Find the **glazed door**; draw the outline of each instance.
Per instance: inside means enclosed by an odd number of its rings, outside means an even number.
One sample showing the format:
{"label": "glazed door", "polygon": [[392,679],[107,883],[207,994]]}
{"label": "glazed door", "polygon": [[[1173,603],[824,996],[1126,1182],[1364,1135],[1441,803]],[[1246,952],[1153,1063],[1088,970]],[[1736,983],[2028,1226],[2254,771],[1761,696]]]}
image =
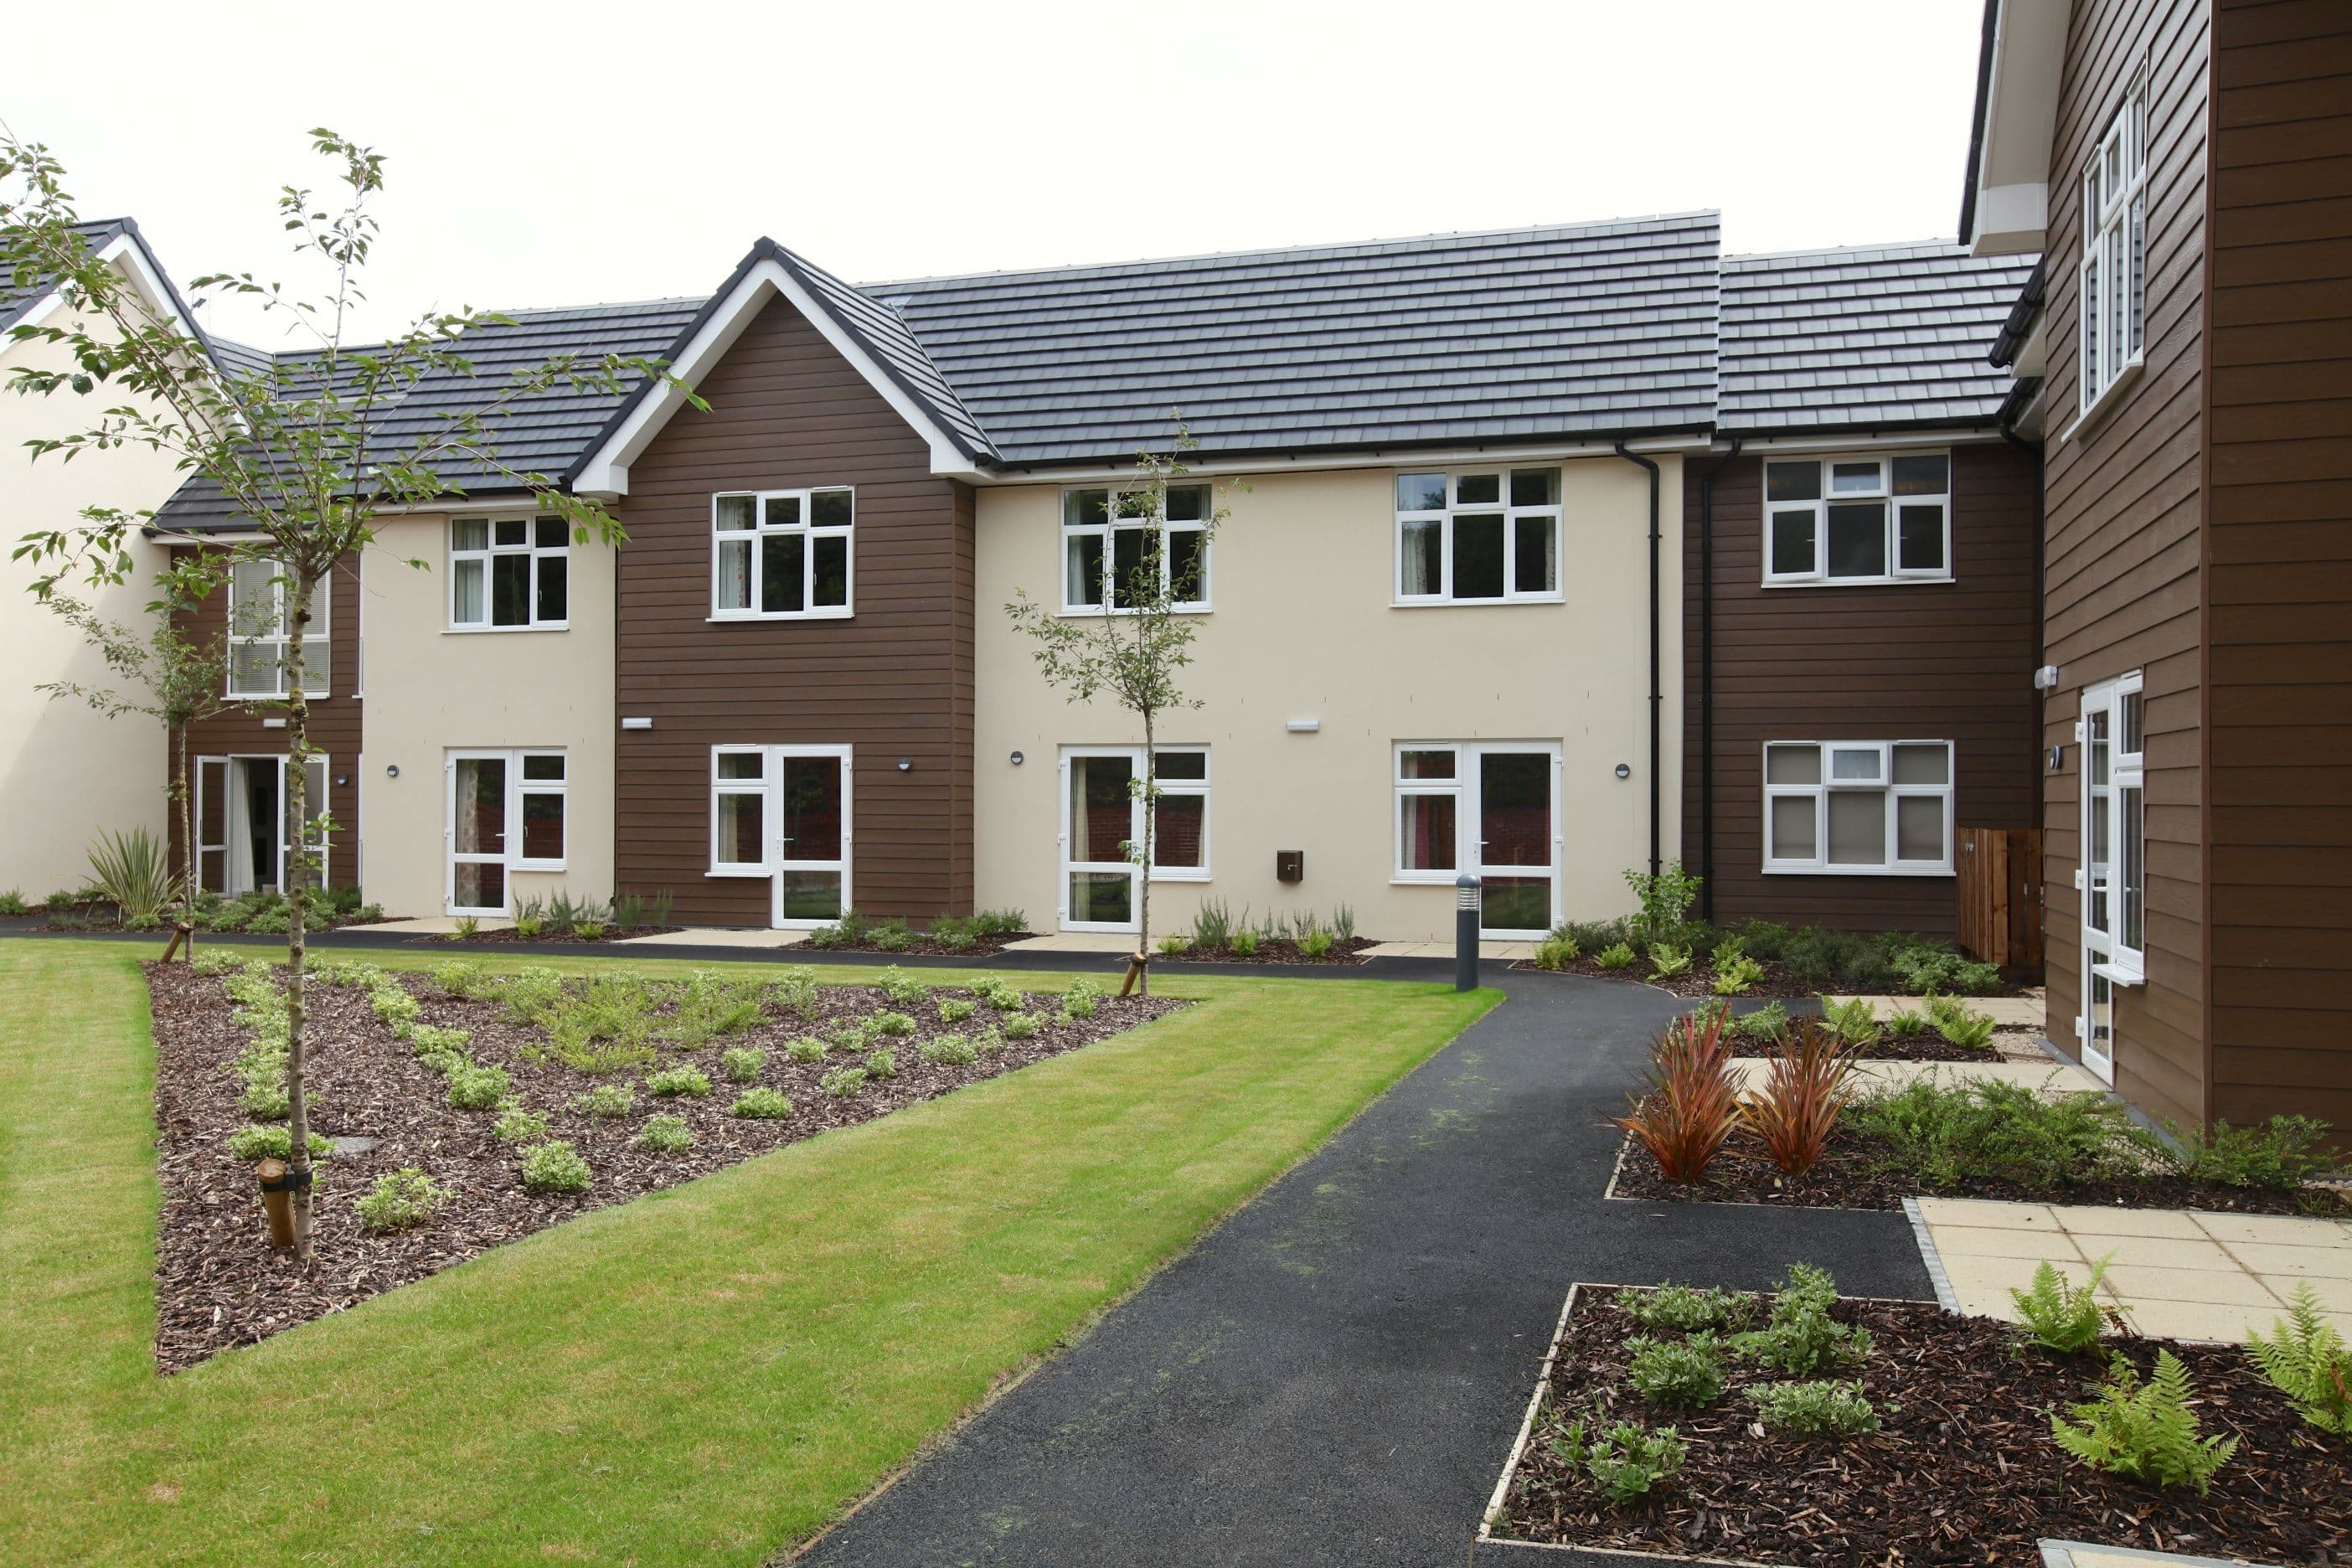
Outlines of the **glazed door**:
{"label": "glazed door", "polygon": [[1559,918],[1557,891],[1559,837],[1557,823],[1559,747],[1504,742],[1468,748],[1473,774],[1467,829],[1474,853],[1466,858],[1483,882],[1482,937],[1497,940],[1529,940],[1545,934]]}
{"label": "glazed door", "polygon": [[776,793],[778,836],[775,845],[772,924],[779,928],[812,928],[837,921],[851,904],[850,753],[848,747],[784,747],[769,748],[768,773]]}
{"label": "glazed door", "polygon": [[508,873],[509,843],[508,755],[501,752],[467,753],[453,753],[447,761],[448,803],[446,905],[449,914],[505,915],[509,903]]}
{"label": "glazed door", "polygon": [[1126,846],[1140,840],[1139,806],[1135,793],[1139,766],[1138,754],[1129,749],[1073,749],[1063,757],[1062,891],[1060,916],[1065,930],[1125,932],[1139,930],[1139,869],[1127,857]]}

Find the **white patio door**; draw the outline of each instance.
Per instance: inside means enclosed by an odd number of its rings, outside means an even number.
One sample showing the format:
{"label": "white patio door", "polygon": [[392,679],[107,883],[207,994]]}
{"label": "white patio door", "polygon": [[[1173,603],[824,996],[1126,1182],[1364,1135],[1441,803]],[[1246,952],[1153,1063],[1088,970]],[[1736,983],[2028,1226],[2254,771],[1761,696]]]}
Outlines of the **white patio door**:
{"label": "white patio door", "polygon": [[[215,755],[195,759],[196,867],[199,889],[234,897],[267,887],[283,891],[289,884],[289,858],[300,826],[291,819],[291,804],[286,785],[287,757],[267,755]],[[318,824],[327,815],[328,758],[311,757],[305,774],[313,888],[328,885],[327,841]]]}
{"label": "white patio door", "polygon": [[777,928],[806,929],[835,922],[851,904],[851,749],[846,746],[779,746],[768,748],[767,773],[775,797],[778,829],[772,858],[774,868],[772,922]]}
{"label": "white patio door", "polygon": [[195,874],[197,889],[229,895],[227,782],[230,760],[224,755],[196,758],[194,789]]}
{"label": "white patio door", "polygon": [[1135,792],[1140,753],[1134,748],[1069,748],[1062,754],[1062,878],[1060,923],[1065,930],[1128,933],[1139,930],[1139,868],[1128,858],[1124,847],[1141,839],[1140,805]]}
{"label": "white patio door", "polygon": [[1503,742],[1465,746],[1471,778],[1462,824],[1468,851],[1462,858],[1482,880],[1482,936],[1492,940],[1525,940],[1543,936],[1559,919],[1559,780],[1562,751],[1558,743]]}
{"label": "white patio door", "polygon": [[448,795],[445,834],[447,849],[446,900],[447,912],[457,915],[505,915],[509,909],[509,752],[451,752],[446,763]]}

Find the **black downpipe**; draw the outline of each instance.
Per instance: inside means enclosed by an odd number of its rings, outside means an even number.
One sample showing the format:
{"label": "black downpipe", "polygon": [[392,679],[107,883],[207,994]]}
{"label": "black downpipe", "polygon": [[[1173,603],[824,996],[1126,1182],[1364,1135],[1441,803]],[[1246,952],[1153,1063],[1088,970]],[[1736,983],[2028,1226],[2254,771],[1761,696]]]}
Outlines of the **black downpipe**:
{"label": "black downpipe", "polygon": [[1715,762],[1713,744],[1714,606],[1713,596],[1713,490],[1717,475],[1741,454],[1743,438],[1734,436],[1727,451],[1708,466],[1700,480],[1700,910],[1702,921],[1711,924],[1715,918],[1713,852]]}
{"label": "black downpipe", "polygon": [[[2032,394],[2021,398],[2012,393],[2011,408],[2005,409],[1998,427],[2004,440],[2029,454],[2033,461],[2032,552],[2032,606],[2034,680],[2028,685],[2035,761],[2031,797],[2035,803],[2035,826],[2046,826],[2041,755],[2046,738],[2046,705],[2049,694],[2039,689],[2038,675],[2047,661],[2045,588],[2046,458],[2042,442],[2018,435],[2014,423],[2031,403]],[[2042,866],[2033,867],[2034,897],[2042,903],[2045,937],[2047,929],[2046,893]]]}
{"label": "black downpipe", "polygon": [[1643,468],[1648,472],[1649,691],[1650,716],[1649,730],[1649,873],[1655,878],[1662,869],[1661,791],[1662,696],[1660,576],[1660,468],[1655,461],[1631,452],[1621,436],[1614,443],[1615,454]]}

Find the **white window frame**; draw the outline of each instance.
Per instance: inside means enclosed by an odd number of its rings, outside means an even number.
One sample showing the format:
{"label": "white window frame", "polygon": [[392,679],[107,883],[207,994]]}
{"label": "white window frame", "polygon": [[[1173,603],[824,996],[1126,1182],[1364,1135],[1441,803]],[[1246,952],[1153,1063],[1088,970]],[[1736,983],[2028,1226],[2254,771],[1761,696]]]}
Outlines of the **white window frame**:
{"label": "white window frame", "polygon": [[[1481,940],[1524,940],[1557,924],[1563,916],[1563,742],[1557,741],[1411,741],[1391,742],[1391,883],[1396,885],[1454,887],[1465,872],[1488,879],[1544,879],[1548,885],[1549,916],[1544,928],[1523,931],[1482,926]],[[1487,752],[1549,757],[1549,860],[1544,868],[1488,863],[1482,853],[1486,844],[1478,769]],[[1449,795],[1456,799],[1454,868],[1407,869],[1404,853],[1404,803],[1409,796]],[[1406,752],[1451,752],[1455,762],[1452,779],[1405,779],[1402,756]]]}
{"label": "white window frame", "polygon": [[[1391,489],[1393,515],[1391,537],[1392,601],[1393,607],[1464,606],[1564,603],[1566,475],[1561,464],[1505,464],[1444,470],[1447,505],[1441,509],[1404,510],[1397,489],[1404,479],[1437,476],[1438,468],[1401,468],[1391,472]],[[1498,596],[1462,597],[1455,595],[1454,542],[1456,518],[1462,515],[1503,515],[1503,594]],[[1519,591],[1516,586],[1517,542],[1519,521],[1547,518],[1551,521],[1553,587],[1545,591]],[[1441,532],[1442,593],[1414,595],[1406,592],[1404,542],[1410,526],[1436,521]],[[1515,506],[1510,501],[1514,474],[1550,472],[1560,499],[1557,502]],[[1465,503],[1458,499],[1462,479],[1490,475],[1499,479],[1498,500],[1490,503]]]}
{"label": "white window frame", "polygon": [[[1909,583],[1948,583],[1954,580],[1952,553],[1954,481],[1950,449],[1929,447],[1788,458],[1766,457],[1759,482],[1761,529],[1759,556],[1763,584],[1769,587],[1879,585]],[[1828,571],[1828,513],[1830,506],[1853,501],[1880,503],[1885,509],[1886,573],[1868,575],[1831,575]],[[1939,506],[1942,519],[1941,566],[1935,568],[1904,568],[1901,558],[1901,508],[1928,504]],[[1812,521],[1812,561],[1808,570],[1784,573],[1775,571],[1774,525],[1780,515],[1808,513]],[[1897,458],[1938,458],[1946,463],[1946,489],[1939,494],[1895,495],[1892,471]],[[1819,495],[1815,500],[1774,501],[1770,498],[1770,471],[1774,467],[1816,466]],[[1878,465],[1878,483],[1869,491],[1832,491],[1831,485],[1837,466]]]}
{"label": "white window frame", "polygon": [[[1062,613],[1066,616],[1133,615],[1134,609],[1116,606],[1115,534],[1123,530],[1147,534],[1156,525],[1164,537],[1159,558],[1160,584],[1164,592],[1171,587],[1173,552],[1164,541],[1179,533],[1205,534],[1214,510],[1213,486],[1206,482],[1168,485],[1167,489],[1196,489],[1202,492],[1201,518],[1177,521],[1117,514],[1119,502],[1149,492],[1103,486],[1072,487],[1062,491],[1059,537]],[[1073,599],[1072,541],[1085,536],[1101,539],[1101,601],[1090,604]],[[1199,552],[1198,595],[1193,600],[1171,601],[1171,608],[1183,613],[1209,613],[1212,609],[1212,543],[1204,542]],[[1105,520],[1098,523],[1072,521],[1077,497],[1098,492],[1105,493]]]}
{"label": "white window frame", "polygon": [[2080,184],[2082,254],[2078,261],[2077,312],[2078,398],[2081,417],[2087,418],[2131,380],[2145,362],[2146,218],[2147,215],[2147,70],[2140,69],[2085,165]]}
{"label": "white window frame", "polygon": [[[232,700],[253,701],[280,700],[288,696],[285,674],[287,603],[290,584],[281,562],[256,558],[232,563],[224,586],[226,631],[232,648],[224,674],[226,696]],[[236,566],[263,565],[274,574],[271,587],[273,605],[267,623],[276,629],[264,635],[240,635]],[[331,574],[319,584],[313,605],[313,627],[301,640],[317,646],[321,657],[314,659],[306,655],[306,677],[315,673],[320,684],[305,687],[305,697],[324,699],[331,694],[332,649],[329,628],[333,584]],[[277,656],[271,662],[272,689],[240,690],[236,686],[237,669],[233,645],[275,647]]]}
{"label": "white window frame", "polygon": [[[2075,876],[2085,952],[2085,973],[2095,971],[2116,985],[2135,986],[2145,983],[2147,870],[2145,776],[2146,712],[2144,671],[2136,671],[2084,689],[2076,731],[2080,765],[2080,863]],[[2139,805],[2140,945],[2126,943],[2123,910],[2127,795],[2137,795]],[[2094,715],[2106,719],[2107,784],[2095,784]],[[2139,697],[2140,751],[2124,751],[2126,699]],[[2106,886],[2101,888],[2092,858],[2096,818],[2103,815],[2108,859]],[[2106,892],[2104,921],[2098,918],[2097,894]]]}
{"label": "white window frame", "polygon": [[[215,786],[227,794],[227,769],[236,763],[275,763],[278,795],[282,806],[287,798],[286,779],[289,756],[271,753],[220,753],[194,758],[194,823],[199,842],[195,847],[194,865],[199,889],[210,887],[204,879],[205,859],[211,855],[220,856],[222,889],[225,893],[227,880],[227,842],[205,843],[202,837],[207,795]],[[332,816],[329,790],[333,779],[329,754],[320,751],[310,757],[308,764],[316,771],[317,791],[305,790],[314,807],[310,819],[313,825]],[[317,860],[320,889],[331,888],[330,870],[331,836],[322,830],[310,847]],[[277,886],[281,893],[286,890],[290,842],[281,824],[277,852]],[[225,797],[222,807],[225,832],[228,805]]]}
{"label": "white window frame", "polygon": [[[1891,740],[1810,740],[1791,737],[1769,739],[1759,749],[1762,803],[1759,838],[1761,870],[1768,875],[1894,876],[1948,876],[1955,874],[1957,744],[1952,740],[1923,737]],[[1885,863],[1873,865],[1829,861],[1828,803],[1832,793],[1865,791],[1886,795]],[[1899,859],[1899,801],[1906,797],[1941,797],[1943,858],[1934,861]],[[1814,854],[1807,858],[1776,858],[1772,853],[1772,816],[1776,798],[1811,798],[1814,811]],[[1897,746],[1941,746],[1946,752],[1945,781],[1938,784],[1899,784],[1893,780],[1893,752]],[[1775,748],[1817,747],[1821,752],[1818,783],[1774,784],[1770,777],[1770,752]],[[1878,761],[1874,780],[1837,780],[1833,774],[1835,752],[1874,752]]]}
{"label": "white window frame", "polygon": [[[1464,863],[1461,852],[1464,816],[1463,745],[1454,742],[1399,743],[1391,747],[1391,881],[1402,884],[1454,884]],[[1454,797],[1456,833],[1454,868],[1412,868],[1406,866],[1406,803],[1409,797],[1446,796]],[[1418,752],[1444,752],[1454,757],[1454,771],[1450,779],[1404,777],[1402,759],[1407,751]]]}
{"label": "white window frame", "polygon": [[[514,874],[566,872],[570,837],[568,750],[558,747],[502,748],[459,747],[445,750],[445,911],[451,914],[505,915],[515,906]],[[501,847],[495,862],[502,867],[502,900],[499,906],[457,906],[455,901],[457,858],[454,843],[457,812],[456,773],[459,761],[499,761],[504,764]],[[525,797],[532,795],[557,796],[564,801],[562,823],[563,852],[556,858],[529,858],[523,854]],[[526,760],[551,757],[563,763],[564,776],[558,780],[525,780]],[[491,864],[493,858],[475,851],[472,863]]]}
{"label": "white window frame", "polygon": [[[782,912],[785,872],[795,869],[834,871],[839,876],[841,910],[854,909],[854,748],[847,744],[766,744],[751,742],[724,742],[710,747],[708,829],[709,878],[765,879],[771,882],[771,929],[814,929],[835,923],[833,920],[786,918]],[[830,758],[838,761],[841,823],[838,858],[798,861],[786,855],[783,837],[783,763],[788,758]],[[756,862],[722,862],[719,858],[720,798],[729,795],[751,795],[762,797],[761,858]],[[761,759],[761,773],[758,780],[721,780],[719,772],[719,758],[726,755],[752,755]]]}
{"label": "white window frame", "polygon": [[[856,542],[855,487],[845,485],[821,485],[793,489],[715,492],[711,499],[710,618],[715,621],[848,618],[854,616]],[[761,610],[766,539],[794,533],[804,539],[802,563],[803,607],[798,610]],[[814,604],[818,541],[838,537],[844,543],[844,597],[842,605],[819,606]],[[749,559],[745,578],[748,604],[731,607],[721,601],[722,552],[727,542],[747,542]],[[819,527],[813,522],[814,496],[835,493],[849,497],[851,523]],[[751,530],[723,530],[719,526],[722,501],[750,498],[754,507],[754,524]],[[770,502],[791,500],[798,501],[798,522],[770,523]]]}
{"label": "white window frame", "polygon": [[[572,583],[569,559],[572,536],[570,523],[558,517],[543,516],[450,519],[448,527],[449,584],[446,604],[448,630],[460,632],[519,632],[568,629]],[[528,561],[527,617],[519,623],[500,624],[493,620],[495,560],[520,556]],[[559,619],[541,619],[539,614],[541,563],[557,557],[563,561],[566,616]],[[480,574],[480,618],[469,621],[459,617],[458,579],[461,564],[478,564]],[[479,549],[460,548],[457,540],[459,527],[478,522],[485,530],[485,544]],[[524,542],[517,545],[498,542],[500,524],[521,524]],[[540,525],[548,522],[560,530],[563,543],[558,547],[538,543]]]}

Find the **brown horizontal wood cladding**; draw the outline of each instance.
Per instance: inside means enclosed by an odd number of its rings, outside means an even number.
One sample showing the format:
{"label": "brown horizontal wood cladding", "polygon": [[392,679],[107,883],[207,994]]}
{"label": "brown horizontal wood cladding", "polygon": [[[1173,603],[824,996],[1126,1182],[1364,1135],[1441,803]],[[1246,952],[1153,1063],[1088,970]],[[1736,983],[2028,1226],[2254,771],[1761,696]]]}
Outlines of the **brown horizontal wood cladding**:
{"label": "brown horizontal wood cladding", "polygon": [[[621,732],[616,764],[617,878],[625,890],[673,892],[676,920],[692,923],[764,927],[771,918],[768,881],[709,877],[710,747],[720,743],[851,745],[852,897],[861,911],[920,918],[969,910],[971,898],[972,505],[968,488],[932,476],[928,446],[790,304],[772,300],[698,387],[711,407],[680,412],[634,465],[622,513],[630,539],[619,554],[616,716],[651,718],[653,729]],[[833,485],[855,488],[852,617],[712,622],[711,496],[718,491]]]}
{"label": "brown horizontal wood cladding", "polygon": [[[361,677],[361,591],[359,556],[350,554],[340,563],[332,576],[328,622],[331,666],[325,696],[308,700],[310,744],[327,754],[331,815],[338,828],[328,840],[328,882],[334,887],[365,882],[358,861],[360,792],[359,753],[362,746],[363,701],[356,689]],[[283,703],[239,704],[190,727],[190,758],[209,755],[287,755],[289,750],[286,728],[268,722],[287,717]],[[224,636],[226,625],[226,589],[216,589],[181,619],[184,634],[202,647]],[[174,866],[185,863],[177,811],[169,826]],[[177,764],[175,742],[167,769]],[[318,690],[319,683],[306,677],[306,684]]]}
{"label": "brown horizontal wood cladding", "polygon": [[2207,602],[2211,726],[2208,787],[2211,921],[2212,1114],[2241,1124],[2278,1113],[2310,1114],[2352,1128],[2352,11],[2339,0],[2219,0],[2214,17]]}
{"label": "brown horizontal wood cladding", "polygon": [[1947,739],[1955,742],[1957,826],[2023,828],[2035,822],[2037,700],[2032,686],[2034,643],[2033,549],[2034,461],[2007,442],[1953,445],[1952,583],[1795,588],[1762,586],[1760,458],[1740,458],[1719,470],[1713,488],[1713,837],[1706,866],[1701,807],[1702,605],[1699,484],[1686,484],[1685,859],[1708,879],[1717,921],[1760,918],[1855,929],[1952,932],[1958,890],[1954,877],[1768,875],[1762,869],[1762,745],[1771,740]]}
{"label": "brown horizontal wood cladding", "polygon": [[[2082,0],[2071,9],[2050,173],[2044,658],[2062,673],[2044,711],[2043,744],[2063,747],[2063,768],[2043,777],[2049,1038],[2071,1052],[2080,1002],[2080,751],[2074,733],[2083,689],[2138,668],[2147,679],[2147,984],[2117,991],[2115,1017],[2116,1088],[2147,1111],[2188,1121],[2204,1118],[2208,1079],[2203,750],[2208,701],[2202,660],[2203,432],[2209,47],[2209,0]],[[2087,423],[2077,418],[2081,174],[2143,66],[2147,73],[2147,153],[2143,366]]]}

